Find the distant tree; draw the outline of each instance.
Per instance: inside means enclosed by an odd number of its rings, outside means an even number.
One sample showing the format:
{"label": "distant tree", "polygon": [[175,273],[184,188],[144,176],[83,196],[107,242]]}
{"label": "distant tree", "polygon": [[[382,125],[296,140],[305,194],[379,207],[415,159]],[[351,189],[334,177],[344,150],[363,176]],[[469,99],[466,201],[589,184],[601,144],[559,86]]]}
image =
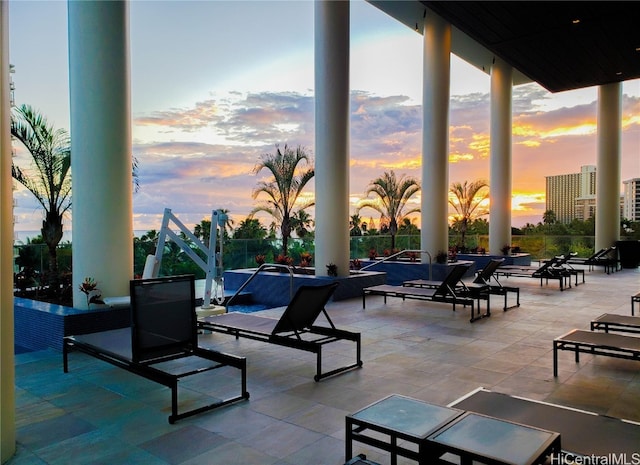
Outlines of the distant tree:
{"label": "distant tree", "polygon": [[32,168],[22,168],[14,164],[12,166],[12,177],[30,191],[45,211],[41,229],[42,238],[47,246],[49,258],[49,279],[50,289],[57,295],[60,289],[60,281],[57,256],[57,248],[63,236],[63,217],[71,206],[71,156],[70,139],[67,131],[55,128],[47,122],[46,118],[27,104],[14,109],[11,121],[11,133],[27,150],[31,156]]}
{"label": "distant tree", "polygon": [[311,231],[310,228],[312,228],[314,223],[309,213],[304,210],[298,210],[291,218],[292,229],[296,232],[296,235],[300,238],[304,238],[310,235]]}
{"label": "distant tree", "polygon": [[416,193],[420,191],[420,186],[418,182],[415,178],[403,175],[397,178],[393,170],[389,172],[386,172],[379,178],[374,179],[369,185],[365,193],[365,198],[372,194],[374,198],[366,198],[360,202],[358,209],[358,213],[364,208],[371,208],[380,213],[381,230],[383,230],[383,224],[387,225],[389,234],[391,235],[391,249],[395,249],[395,237],[398,231],[399,223],[406,217],[421,210],[418,207],[408,208],[408,202]]}
{"label": "distant tree", "polygon": [[402,235],[415,235],[420,233],[419,228],[412,222],[410,218],[404,217],[398,231],[398,233]]}
{"label": "distant tree", "polygon": [[552,225],[557,223],[557,217],[554,211],[552,210],[546,210],[543,214],[543,224],[548,225]]}
{"label": "distant tree", "polygon": [[477,218],[486,215],[489,211],[481,204],[489,197],[488,184],[483,180],[477,180],[470,183],[466,181],[464,183],[456,182],[452,183],[449,191],[450,193],[449,203],[455,210],[453,226],[461,235],[460,246],[465,247],[466,234],[471,222]]}
{"label": "distant tree", "polygon": [[259,220],[248,216],[245,220],[241,221],[238,227],[234,230],[233,237],[235,239],[264,239],[267,235],[267,229],[263,226],[261,224]]}
{"label": "distant tree", "polygon": [[350,236],[360,236],[363,234],[363,230],[366,230],[366,223],[363,223],[360,215],[356,213],[356,214],[351,215],[350,220]]}
{"label": "distant tree", "polygon": [[[263,211],[271,215],[279,226],[283,244],[282,249],[283,255],[287,255],[288,242],[294,227],[292,220],[293,209],[307,183],[314,177],[314,168],[303,169],[300,165],[309,162],[309,156],[300,145],[294,150],[285,145],[283,151],[276,144],[276,153],[263,155],[254,169],[256,175],[266,168],[271,174],[274,180],[267,182],[259,182],[257,187],[253,192],[254,200],[262,194],[268,198],[252,210],[251,215]],[[302,211],[315,204],[310,201],[303,204],[297,208]]]}

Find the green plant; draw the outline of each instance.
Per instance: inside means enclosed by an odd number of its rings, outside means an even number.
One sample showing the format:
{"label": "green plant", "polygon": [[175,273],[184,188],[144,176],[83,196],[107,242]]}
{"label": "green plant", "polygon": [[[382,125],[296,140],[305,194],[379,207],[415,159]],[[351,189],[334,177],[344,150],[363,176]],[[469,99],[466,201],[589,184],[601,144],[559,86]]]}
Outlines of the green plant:
{"label": "green plant", "polygon": [[85,277],[84,281],[79,285],[79,290],[85,294],[87,301],[87,308],[90,308],[90,303],[104,303],[101,299],[101,293],[99,289],[97,289],[97,282],[93,278],[89,277]]}
{"label": "green plant", "polygon": [[436,258],[436,263],[440,264],[444,264],[447,263],[448,257],[448,253],[443,251],[439,251],[436,255],[435,260]]}
{"label": "green plant", "polygon": [[287,255],[281,254],[276,257],[275,262],[278,264],[286,265],[288,266],[292,266],[293,264],[293,259]]}
{"label": "green plant", "polygon": [[327,271],[327,273],[329,276],[336,277],[338,276],[338,272],[337,265],[333,263],[329,263],[331,264],[326,265]]}

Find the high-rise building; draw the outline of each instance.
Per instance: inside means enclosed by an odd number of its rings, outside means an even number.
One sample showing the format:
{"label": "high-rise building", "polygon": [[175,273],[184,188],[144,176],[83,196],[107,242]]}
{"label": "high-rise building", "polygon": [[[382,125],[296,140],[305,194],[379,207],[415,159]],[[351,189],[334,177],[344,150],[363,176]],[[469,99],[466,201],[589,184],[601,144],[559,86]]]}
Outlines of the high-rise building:
{"label": "high-rise building", "polygon": [[556,219],[559,223],[568,223],[575,219],[585,220],[591,217],[595,214],[596,167],[591,165],[581,166],[581,171],[577,173],[550,176],[546,176],[546,211],[550,210],[554,212]]}
{"label": "high-rise building", "polygon": [[633,221],[640,221],[640,178],[635,178],[623,181],[624,193],[623,192],[624,202],[623,218]]}

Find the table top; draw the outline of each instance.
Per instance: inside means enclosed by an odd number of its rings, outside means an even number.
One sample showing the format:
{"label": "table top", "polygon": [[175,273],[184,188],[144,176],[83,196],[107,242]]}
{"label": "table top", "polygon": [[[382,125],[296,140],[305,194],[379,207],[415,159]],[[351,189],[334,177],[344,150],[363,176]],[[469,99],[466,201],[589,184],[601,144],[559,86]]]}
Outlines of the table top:
{"label": "table top", "polygon": [[458,451],[462,451],[495,460],[500,463],[515,464],[532,464],[561,436],[557,433],[515,423],[471,412],[467,412],[439,431],[432,434],[428,440],[438,444],[451,447]]}
{"label": "table top", "polygon": [[395,394],[378,401],[349,416],[363,425],[377,427],[382,430],[394,433],[403,433],[411,437],[419,439],[425,438],[440,427],[461,415],[463,411],[457,409],[430,404],[426,402]]}

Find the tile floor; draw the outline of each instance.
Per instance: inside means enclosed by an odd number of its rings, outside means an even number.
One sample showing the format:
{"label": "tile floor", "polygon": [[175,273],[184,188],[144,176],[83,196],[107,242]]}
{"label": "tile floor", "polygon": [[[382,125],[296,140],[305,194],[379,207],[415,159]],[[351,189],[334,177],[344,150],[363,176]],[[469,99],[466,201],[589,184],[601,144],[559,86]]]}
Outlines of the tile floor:
{"label": "tile floor", "polygon": [[[500,297],[494,297],[492,317],[469,324],[467,310],[451,311],[450,305],[392,299],[385,305],[381,297],[368,297],[365,311],[360,298],[329,304],[328,309],[337,326],[363,333],[363,368],[314,383],[315,355],[224,335],[201,335],[202,345],[247,357],[250,399],[170,425],[167,420],[170,397],[166,388],[79,353],[70,354],[70,373],[63,374],[61,354],[50,350],[16,355],[17,453],[8,463],[12,465],[39,464],[153,464],[335,465],[344,463],[345,416],[393,392],[445,405],[479,386],[619,417],[640,421],[640,364],[635,361],[583,355],[577,365],[571,353],[561,352],[559,378],[552,376],[552,339],[573,328],[588,329],[590,320],[604,312],[630,314],[630,296],[640,291],[640,268],[607,275],[600,270],[586,273],[586,284],[560,292],[556,281],[541,287],[535,279],[509,278],[506,283],[521,287],[521,307],[502,312]],[[182,385],[181,398],[187,404],[237,388],[234,372],[196,376]],[[327,352],[326,367],[352,356],[352,346],[338,347]],[[356,442],[353,453],[365,452],[369,459],[388,465],[388,455]],[[263,313],[276,317],[283,309],[271,309]]]}

